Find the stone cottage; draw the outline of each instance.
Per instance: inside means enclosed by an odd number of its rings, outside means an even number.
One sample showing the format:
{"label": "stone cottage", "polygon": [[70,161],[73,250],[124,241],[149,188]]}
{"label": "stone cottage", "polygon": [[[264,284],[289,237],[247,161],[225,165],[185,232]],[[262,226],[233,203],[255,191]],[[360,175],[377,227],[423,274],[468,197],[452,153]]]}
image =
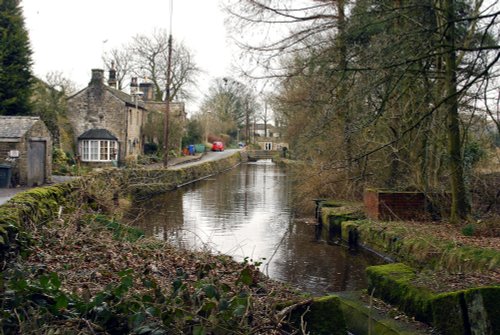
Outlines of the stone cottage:
{"label": "stone cottage", "polygon": [[52,171],[52,140],[50,132],[44,123],[39,117],[23,116],[0,116],[0,163],[4,166],[10,166],[10,173],[12,176],[10,186],[22,185],[37,186],[49,182]]}
{"label": "stone cottage", "polygon": [[[142,131],[146,118],[147,111],[139,93],[128,94],[109,86],[104,83],[104,71],[100,69],[93,69],[89,86],[68,98],[67,116],[73,129],[77,151],[80,161],[87,164],[97,166],[115,163],[123,164],[128,161],[135,161],[139,155],[143,153],[144,136]],[[111,75],[110,83],[114,80]]]}

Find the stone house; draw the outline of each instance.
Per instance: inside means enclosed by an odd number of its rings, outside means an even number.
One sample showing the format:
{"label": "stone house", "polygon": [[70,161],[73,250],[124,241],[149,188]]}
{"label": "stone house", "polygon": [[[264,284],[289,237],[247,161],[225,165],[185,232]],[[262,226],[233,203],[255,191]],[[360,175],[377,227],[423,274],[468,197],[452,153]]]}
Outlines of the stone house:
{"label": "stone house", "polygon": [[[146,118],[147,110],[138,94],[128,94],[116,89],[110,85],[104,84],[104,71],[100,69],[93,69],[90,82],[87,87],[68,98],[67,116],[73,129],[78,156],[81,162],[95,166],[117,163],[122,164],[128,161],[135,161],[139,155],[143,153],[144,138],[143,129]],[[113,74],[111,70],[109,84],[113,82]]]}
{"label": "stone house", "polygon": [[36,186],[49,182],[52,171],[52,140],[50,132],[44,123],[39,117],[23,116],[0,116],[0,163],[10,166],[11,182],[11,186],[21,185]]}

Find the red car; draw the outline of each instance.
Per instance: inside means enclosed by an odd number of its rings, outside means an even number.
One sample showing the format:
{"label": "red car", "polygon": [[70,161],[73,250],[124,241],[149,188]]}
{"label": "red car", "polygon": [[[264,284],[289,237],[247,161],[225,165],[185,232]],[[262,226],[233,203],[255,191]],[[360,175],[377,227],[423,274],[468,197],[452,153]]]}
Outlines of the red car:
{"label": "red car", "polygon": [[211,151],[224,151],[224,146],[223,142],[218,141],[214,141],[216,142],[213,142]]}

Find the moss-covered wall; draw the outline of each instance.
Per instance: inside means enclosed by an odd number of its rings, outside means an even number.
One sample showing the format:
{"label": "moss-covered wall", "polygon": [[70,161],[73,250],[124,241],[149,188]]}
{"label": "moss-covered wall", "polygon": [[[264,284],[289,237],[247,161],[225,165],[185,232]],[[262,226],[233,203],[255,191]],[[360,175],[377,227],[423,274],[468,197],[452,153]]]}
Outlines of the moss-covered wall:
{"label": "moss-covered wall", "polygon": [[325,240],[329,242],[336,242],[340,240],[348,242],[351,248],[354,243],[398,261],[404,262],[412,266],[423,267],[430,269],[445,269],[452,272],[468,272],[488,270],[499,267],[500,261],[500,252],[492,248],[484,248],[462,245],[453,241],[444,240],[437,236],[420,231],[421,227],[404,224],[398,221],[376,221],[364,218],[361,204],[352,203],[343,203],[332,201],[322,201],[320,211],[321,230],[318,234]]}
{"label": "moss-covered wall", "polygon": [[360,207],[353,204],[343,203],[339,203],[326,201],[321,204],[321,221],[323,226],[322,229],[322,235],[325,240],[329,242],[334,242],[337,240],[341,240],[348,241],[348,230],[346,235],[342,233],[342,229],[344,222],[357,220],[363,217],[363,214]]}
{"label": "moss-covered wall", "polygon": [[40,188],[36,188],[17,194],[8,202],[0,207],[0,261],[3,262],[15,257],[22,246],[29,243],[29,237],[30,231],[36,229],[57,217],[61,206],[66,206],[74,200],[72,196],[74,188],[70,183],[66,183]]}
{"label": "moss-covered wall", "polygon": [[435,294],[424,288],[415,286],[412,281],[415,277],[415,270],[401,263],[391,264],[371,267],[367,268],[369,284],[368,290],[378,297],[397,306],[408,314],[416,317],[417,319],[431,324],[444,334],[450,335],[471,334],[480,334],[487,335],[500,334],[500,286],[484,287],[439,294]]}
{"label": "moss-covered wall", "polygon": [[294,308],[291,314],[291,322],[299,327],[304,324],[307,333],[317,335],[343,335],[347,334],[346,324],[343,311],[341,309],[339,296],[326,296],[323,297],[312,299],[310,303]]}

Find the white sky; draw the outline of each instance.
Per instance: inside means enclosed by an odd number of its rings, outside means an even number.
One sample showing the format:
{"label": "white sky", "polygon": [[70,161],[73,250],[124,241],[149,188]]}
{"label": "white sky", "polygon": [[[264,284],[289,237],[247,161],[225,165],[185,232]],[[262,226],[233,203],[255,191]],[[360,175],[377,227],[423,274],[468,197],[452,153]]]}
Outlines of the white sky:
{"label": "white sky", "polygon": [[[78,85],[79,89],[88,85],[92,68],[103,68],[101,57],[104,52],[128,42],[136,35],[152,33],[155,28],[170,29],[170,0],[22,0],[26,28],[28,29],[33,53],[34,73],[43,80],[48,72],[59,71]],[[196,94],[200,101],[212,78],[230,75],[230,65],[232,58],[226,39],[226,32],[224,26],[224,15],[220,9],[219,0],[174,0],[172,27],[173,38],[184,42],[194,53],[196,63],[206,73],[200,77]],[[196,103],[192,103],[187,105],[189,113],[198,107]]]}

